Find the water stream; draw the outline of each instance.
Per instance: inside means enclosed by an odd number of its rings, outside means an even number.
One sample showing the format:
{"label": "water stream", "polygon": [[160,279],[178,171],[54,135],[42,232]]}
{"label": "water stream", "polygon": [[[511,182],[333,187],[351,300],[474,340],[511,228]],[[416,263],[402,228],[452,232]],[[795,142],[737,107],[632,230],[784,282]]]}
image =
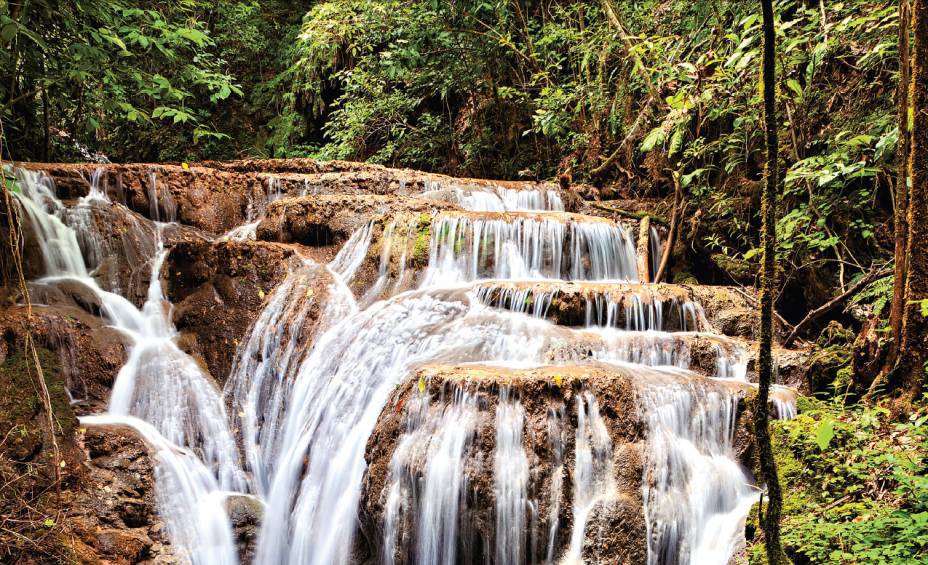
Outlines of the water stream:
{"label": "water stream", "polygon": [[[639,411],[647,436],[641,492],[649,563],[726,564],[741,539],[739,529],[757,489],[732,452],[738,394],[696,384],[688,343],[695,338],[716,340],[716,378],[744,381],[746,357],[743,347],[711,332],[698,302],[657,298],[649,291],[587,297],[584,322],[576,327],[557,326],[547,318],[557,289],[541,294],[518,286],[496,293],[491,284],[526,281],[595,281],[612,283],[637,280],[633,230],[619,224],[565,213],[557,191],[459,188],[453,193],[467,213],[442,213],[433,219],[428,262],[418,288],[375,302],[387,283],[385,270],[359,303],[348,288],[372,248],[376,230],[372,221],[356,232],[328,265],[294,259],[284,280],[265,298],[263,309],[236,351],[224,391],[179,346],[159,277],[167,253],[160,233],[178,214],[172,196],[154,176],[147,185],[157,240],[147,261],[151,282],[142,308],[98,285],[84,259],[92,242],[89,224],[56,198],[52,181],[43,174],[20,170],[18,202],[39,242],[46,273],[35,285],[77,280],[97,297],[106,320],[125,335],[129,358],[118,374],[106,414],[82,418],[84,425],[130,426],[148,443],[155,459],[159,506],[173,547],[193,563],[236,564],[238,557],[224,503],[229,493],[252,494],[265,503],[255,564],[341,564],[354,562],[367,444],[392,394],[415,370],[428,364],[486,363],[511,368],[596,360],[624,367],[652,366],[671,378],[641,384]],[[547,406],[540,430],[527,426],[527,404],[517,390],[503,386],[491,420],[493,449],[480,471],[492,479],[492,522],[476,533],[468,500],[476,437],[485,407],[471,391],[460,388],[444,399],[422,390],[406,405],[404,424],[390,460],[384,495],[379,561],[436,565],[486,560],[503,565],[543,562],[582,563],[598,516],[609,512],[617,497],[616,451],[598,397],[584,389],[568,404]],[[543,433],[548,451],[545,498],[533,487],[539,461],[526,447],[529,435]],[[281,196],[279,186],[269,181],[265,201],[229,239],[251,238],[264,204]],[[76,206],[120,206],[96,188]],[[389,259],[394,224],[383,231],[378,252]],[[462,549],[462,541],[476,535],[492,541],[492,547]],[[784,417],[794,409],[786,396],[776,405]],[[561,517],[569,509],[569,528]]]}

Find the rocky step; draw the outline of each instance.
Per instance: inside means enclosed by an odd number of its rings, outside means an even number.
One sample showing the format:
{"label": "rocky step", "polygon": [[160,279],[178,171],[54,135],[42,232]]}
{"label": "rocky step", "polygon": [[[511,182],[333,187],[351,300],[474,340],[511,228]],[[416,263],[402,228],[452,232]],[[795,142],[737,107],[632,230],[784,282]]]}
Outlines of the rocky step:
{"label": "rocky step", "polygon": [[406,169],[392,169],[376,165],[335,161],[327,162],[308,159],[210,162],[189,165],[142,163],[119,164],[71,163],[15,163],[29,170],[45,172],[55,184],[58,196],[65,201],[88,195],[94,185],[111,199],[153,219],[165,220],[165,214],[175,215],[178,221],[214,234],[222,234],[253,219],[248,216],[278,197],[323,194],[364,195],[383,195],[398,198],[427,196],[437,202],[455,202],[454,191],[533,191],[556,194],[565,209],[576,210],[582,205],[578,196],[551,183],[456,178]]}
{"label": "rocky step", "polygon": [[485,305],[545,318],[559,325],[576,326],[601,326],[637,330],[717,332],[724,335],[753,338],[755,334],[756,312],[752,305],[752,297],[736,287],[662,284],[541,281],[503,281],[480,281],[473,286],[478,297]]}
{"label": "rocky step", "polygon": [[246,222],[249,205],[267,200],[267,189],[264,182],[256,176],[227,172],[205,167],[158,164],[21,163],[25,168],[47,174],[54,183],[59,198],[66,201],[86,196],[94,185],[112,201],[122,203],[132,210],[154,220],[166,221],[171,219],[213,234],[220,234]]}
{"label": "rocky step", "polygon": [[[685,421],[700,421],[697,412],[713,401],[730,420],[718,424],[731,427],[715,431],[719,440],[736,427],[735,443],[727,453],[733,458],[750,456],[750,437],[735,412],[722,409],[727,403],[737,405],[753,388],[741,382],[701,378],[689,372],[596,364],[519,369],[487,365],[425,366],[415,373],[391,395],[367,444],[365,459],[369,462],[360,507],[359,555],[374,560],[391,554],[396,563],[417,562],[421,537],[437,534],[431,519],[436,504],[439,511],[454,511],[441,502],[457,500],[458,547],[465,561],[492,562],[495,556],[482,552],[515,544],[519,554],[587,562],[638,563],[646,561],[647,542],[642,483],[663,470],[655,467],[664,461],[649,452],[657,443],[647,441],[656,423],[648,417],[656,410],[676,410]],[[571,555],[570,541],[576,518],[577,479],[585,475],[603,503],[594,505],[583,529],[580,555]],[[578,469],[578,442],[591,459],[589,467]],[[509,539],[499,520],[520,526],[518,535]],[[515,500],[498,498],[501,492],[517,492]],[[688,504],[677,497],[675,504]]]}
{"label": "rocky step", "polygon": [[384,195],[361,195],[322,194],[281,199],[269,205],[265,216],[258,225],[256,233],[259,240],[283,242],[293,242],[312,247],[338,246],[348,240],[354,232],[373,222],[380,233],[388,223],[413,220],[418,223],[422,214],[427,216],[426,223],[430,223],[431,216],[439,211],[456,209],[454,205],[417,198],[400,198]]}
{"label": "rocky step", "polygon": [[173,304],[173,321],[180,334],[179,346],[201,363],[221,386],[229,376],[237,350],[277,287],[291,274],[301,277],[296,282],[302,294],[313,299],[314,303],[301,330],[309,340],[315,330],[333,280],[327,270],[306,263],[307,258],[302,253],[304,249],[296,246],[265,242],[210,241],[184,241],[174,246],[166,259],[162,274],[165,280],[165,294]]}

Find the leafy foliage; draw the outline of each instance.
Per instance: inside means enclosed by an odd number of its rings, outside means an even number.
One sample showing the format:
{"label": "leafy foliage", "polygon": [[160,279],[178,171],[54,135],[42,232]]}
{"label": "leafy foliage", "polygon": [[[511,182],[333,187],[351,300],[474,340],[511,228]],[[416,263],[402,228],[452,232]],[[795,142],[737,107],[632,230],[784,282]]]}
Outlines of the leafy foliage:
{"label": "leafy foliage", "polygon": [[[773,422],[774,440],[781,480],[791,486],[786,492],[784,511],[783,540],[786,549],[795,563],[863,563],[886,564],[925,563],[928,559],[928,414],[924,403],[917,405],[901,422],[893,420],[888,409],[880,406],[846,409],[836,404],[804,398],[799,402],[800,414],[794,420]],[[754,546],[751,562],[761,562],[762,548]]]}

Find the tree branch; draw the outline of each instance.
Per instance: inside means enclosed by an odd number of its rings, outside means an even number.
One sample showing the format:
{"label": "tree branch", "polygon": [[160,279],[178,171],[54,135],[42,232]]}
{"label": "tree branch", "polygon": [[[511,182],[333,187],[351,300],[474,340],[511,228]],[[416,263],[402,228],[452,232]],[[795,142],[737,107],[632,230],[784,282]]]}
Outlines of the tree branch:
{"label": "tree branch", "polygon": [[841,305],[845,301],[868,285],[871,282],[880,276],[887,275],[890,271],[885,265],[881,267],[873,269],[856,283],[852,285],[844,292],[817,308],[811,311],[796,325],[792,331],[783,342],[783,347],[788,347],[812,322]]}

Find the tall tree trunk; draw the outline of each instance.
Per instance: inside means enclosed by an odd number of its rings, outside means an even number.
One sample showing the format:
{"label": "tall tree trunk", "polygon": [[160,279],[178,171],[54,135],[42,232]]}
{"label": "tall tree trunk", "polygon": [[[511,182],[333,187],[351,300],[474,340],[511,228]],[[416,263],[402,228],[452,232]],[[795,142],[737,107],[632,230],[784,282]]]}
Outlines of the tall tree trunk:
{"label": "tall tree trunk", "polygon": [[777,165],[778,151],[775,82],[775,38],[773,0],[761,0],[763,20],[763,53],[762,66],[764,118],[766,157],[761,211],[762,217],[761,243],[763,249],[759,296],[761,328],[758,350],[758,389],[754,411],[754,425],[759,454],[759,467],[766,486],[769,500],[765,511],[761,509],[760,521],[764,532],[765,545],[768,561],[772,565],[779,565],[788,561],[782,551],[780,539],[780,516],[782,508],[782,496],[769,433],[769,391],[773,374],[772,354],[775,275],[776,203],[778,185],[778,170]]}
{"label": "tall tree trunk", "polygon": [[913,19],[912,103],[914,120],[912,126],[912,143],[909,156],[910,189],[908,202],[907,271],[905,289],[899,371],[902,383],[911,399],[917,399],[925,382],[925,363],[928,358],[928,317],[922,315],[922,302],[928,299],[928,0],[915,0],[912,13]]}
{"label": "tall tree trunk", "polygon": [[895,262],[894,275],[894,284],[890,315],[893,343],[886,365],[889,370],[895,365],[901,342],[905,284],[906,278],[906,220],[908,196],[908,158],[911,139],[908,124],[910,73],[909,29],[910,23],[909,0],[899,0],[899,81],[897,89],[897,119],[898,125],[897,158],[898,168],[895,191],[894,231],[895,247],[894,258]]}

